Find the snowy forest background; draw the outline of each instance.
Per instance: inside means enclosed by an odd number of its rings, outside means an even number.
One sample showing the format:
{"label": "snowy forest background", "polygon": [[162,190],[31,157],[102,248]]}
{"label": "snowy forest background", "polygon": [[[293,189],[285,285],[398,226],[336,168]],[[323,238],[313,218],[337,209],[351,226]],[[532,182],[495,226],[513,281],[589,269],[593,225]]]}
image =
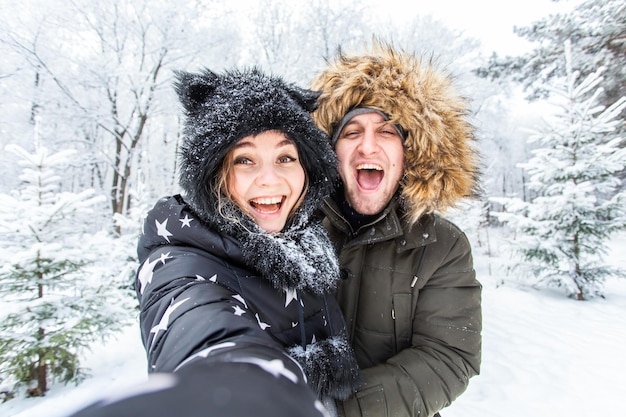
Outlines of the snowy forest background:
{"label": "snowy forest background", "polygon": [[[416,14],[400,24],[373,10],[367,2],[306,1],[296,7],[289,1],[232,2],[217,0],[195,0],[174,8],[170,2],[139,0],[99,2],[93,0],[1,1],[0,28],[0,200],[0,402],[40,396],[61,383],[79,382],[87,376],[81,357],[86,350],[116,336],[136,318],[137,310],[131,286],[137,266],[134,246],[143,215],[160,196],[178,193],[176,150],[181,138],[181,113],[172,86],[172,70],[221,69],[255,65],[305,87],[337,50],[359,51],[375,37],[423,55],[454,76],[460,92],[471,99],[478,148],[483,156],[482,195],[450,214],[472,239],[476,251],[489,259],[493,252],[511,254],[489,263],[488,274],[497,274],[499,282],[538,288],[556,288],[563,296],[582,301],[604,297],[606,281],[626,274],[607,259],[613,238],[625,232],[626,97],[626,5],[620,0],[563,1],[563,11],[511,30],[530,42],[531,49],[511,56],[485,51],[480,41],[427,15]],[[496,251],[493,236],[501,237]]]}

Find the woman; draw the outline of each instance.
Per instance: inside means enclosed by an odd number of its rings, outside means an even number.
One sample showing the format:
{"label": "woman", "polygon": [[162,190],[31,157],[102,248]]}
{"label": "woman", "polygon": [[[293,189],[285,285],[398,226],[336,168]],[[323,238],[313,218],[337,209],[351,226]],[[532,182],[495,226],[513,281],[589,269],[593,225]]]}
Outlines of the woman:
{"label": "woman", "polygon": [[318,204],[330,191],[336,176],[336,160],[326,136],[316,128],[310,115],[318,94],[285,83],[282,79],[265,75],[255,69],[217,74],[207,70],[199,74],[177,72],[176,89],[185,111],[185,137],[180,152],[180,184],[185,194],[161,199],[147,216],[137,250],[141,266],[137,274],[136,287],[141,310],[140,325],[150,372],[177,372],[198,362],[273,363],[272,372],[284,372],[296,379],[303,369],[309,384],[320,398],[345,398],[353,392],[358,380],[358,368],[346,338],[343,319],[332,295],[339,275],[338,264],[331,245],[319,220],[313,216]]}

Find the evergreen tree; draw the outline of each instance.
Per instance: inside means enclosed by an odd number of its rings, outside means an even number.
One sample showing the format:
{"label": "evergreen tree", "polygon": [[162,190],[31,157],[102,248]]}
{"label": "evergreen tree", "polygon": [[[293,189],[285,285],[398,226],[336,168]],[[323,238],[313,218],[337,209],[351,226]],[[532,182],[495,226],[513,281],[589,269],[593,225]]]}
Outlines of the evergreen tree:
{"label": "evergreen tree", "polygon": [[23,170],[20,189],[0,196],[0,260],[0,296],[3,302],[0,308],[0,381],[15,388],[26,385],[28,396],[43,396],[52,381],[79,382],[85,373],[79,362],[79,355],[90,343],[118,330],[128,320],[130,309],[118,294],[118,286],[96,262],[107,254],[112,241],[103,234],[93,234],[87,229],[94,228],[94,206],[104,200],[89,190],[78,193],[61,192],[61,178],[55,173],[75,157],[75,153],[69,150],[51,154],[41,146],[31,153],[16,145],[9,145],[5,149],[20,157]]}
{"label": "evergreen tree", "polygon": [[515,27],[514,32],[537,46],[524,55],[501,57],[494,53],[486,67],[476,70],[479,75],[494,79],[504,77],[520,82],[529,93],[529,98],[534,99],[546,97],[550,92],[542,86],[565,75],[566,69],[562,59],[564,41],[569,40],[577,52],[573,57],[574,66],[580,71],[583,77],[595,72],[600,67],[605,67],[605,78],[599,102],[607,106],[614,103],[626,94],[626,7],[623,0],[585,0],[576,5],[571,11],[551,15],[532,23],[529,27]]}
{"label": "evergreen tree", "polygon": [[566,76],[564,85],[550,89],[555,98],[560,95],[561,99],[557,104],[559,109],[552,121],[529,139],[529,143],[537,145],[530,160],[521,166],[529,175],[529,202],[513,198],[496,200],[505,205],[504,211],[497,216],[513,227],[517,234],[515,245],[524,259],[518,266],[528,271],[541,282],[564,288],[569,296],[582,300],[601,295],[604,281],[610,275],[616,273],[603,263],[608,238],[625,227],[626,192],[615,192],[621,183],[616,174],[626,166],[626,151],[620,147],[621,138],[616,137],[616,126],[624,121],[618,117],[626,106],[625,96],[607,108],[597,104],[602,91],[600,85],[603,80],[598,70],[579,82],[579,73],[572,70],[569,49],[566,48]]}

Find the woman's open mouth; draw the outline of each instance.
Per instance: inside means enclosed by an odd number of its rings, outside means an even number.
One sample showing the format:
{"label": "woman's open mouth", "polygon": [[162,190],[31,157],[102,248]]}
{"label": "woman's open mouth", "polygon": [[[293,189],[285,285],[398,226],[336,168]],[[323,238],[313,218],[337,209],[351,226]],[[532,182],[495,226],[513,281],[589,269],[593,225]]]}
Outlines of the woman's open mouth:
{"label": "woman's open mouth", "polygon": [[379,165],[373,164],[361,164],[356,167],[356,179],[358,184],[362,189],[367,190],[373,190],[377,189],[381,182],[384,176],[384,170]]}
{"label": "woman's open mouth", "polygon": [[274,197],[266,197],[253,199],[249,201],[250,206],[258,212],[264,214],[272,214],[278,212],[282,206],[283,202],[286,198],[286,196],[276,196]]}

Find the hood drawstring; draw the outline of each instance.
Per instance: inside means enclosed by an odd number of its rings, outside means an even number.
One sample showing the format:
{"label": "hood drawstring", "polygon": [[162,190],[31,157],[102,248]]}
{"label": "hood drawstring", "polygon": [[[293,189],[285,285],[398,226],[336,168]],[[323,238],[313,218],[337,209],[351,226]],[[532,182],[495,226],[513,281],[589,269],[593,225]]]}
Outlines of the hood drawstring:
{"label": "hood drawstring", "polygon": [[330,320],[329,311],[326,295],[327,294],[322,294],[325,317],[327,324],[328,322],[329,333],[329,337],[331,337],[335,335],[335,333],[333,327],[332,321]]}
{"label": "hood drawstring", "polygon": [[298,307],[298,316],[300,331],[300,335],[301,341],[300,343],[303,350],[306,351],[307,340],[306,339],[306,332],[304,320],[304,308],[302,304],[301,294],[300,290],[296,290]]}
{"label": "hood drawstring", "polygon": [[[302,305],[300,298],[301,294],[300,290],[295,290],[298,298],[298,316],[300,331],[300,345],[305,352],[306,350],[307,341],[306,338],[306,332],[304,318],[304,308]],[[327,323],[329,333],[328,337],[330,338],[334,336],[335,334],[333,327],[331,319],[330,321],[328,304],[326,294],[322,295],[324,314],[324,318],[326,325]]]}
{"label": "hood drawstring", "polygon": [[291,346],[287,351],[303,368],[307,377],[307,382],[320,398],[328,396],[337,399],[344,400],[356,391],[363,383],[356,358],[345,334],[334,335],[329,314],[329,308],[326,294],[321,295],[323,303],[322,307],[325,321],[326,328],[330,331],[330,335],[311,344],[307,351],[307,344],[304,318],[304,308],[300,299],[300,291],[296,290],[299,303],[298,310],[298,316],[300,331],[300,345]]}

